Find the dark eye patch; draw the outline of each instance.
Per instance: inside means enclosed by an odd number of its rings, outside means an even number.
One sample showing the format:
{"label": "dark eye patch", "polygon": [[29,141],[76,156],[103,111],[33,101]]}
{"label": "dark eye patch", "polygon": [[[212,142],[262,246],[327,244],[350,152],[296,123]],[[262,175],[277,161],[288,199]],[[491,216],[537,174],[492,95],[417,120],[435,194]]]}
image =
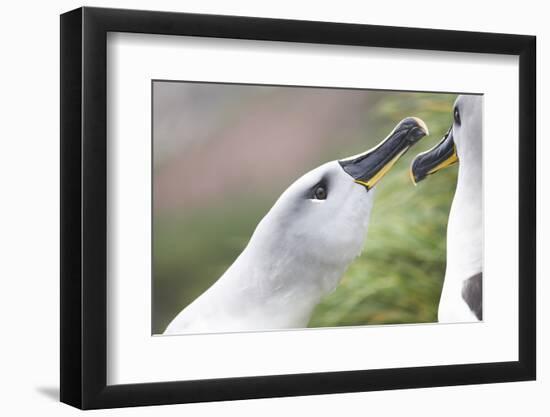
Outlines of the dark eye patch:
{"label": "dark eye patch", "polygon": [[325,188],[323,186],[319,186],[315,189],[314,196],[315,198],[319,200],[325,200],[327,196],[327,192]]}
{"label": "dark eye patch", "polygon": [[460,112],[458,108],[459,107],[455,107],[453,112],[454,122],[458,125],[462,124],[461,123]]}
{"label": "dark eye patch", "polygon": [[325,200],[328,196],[328,182],[325,177],[309,190],[309,194],[307,198],[310,199],[321,200]]}

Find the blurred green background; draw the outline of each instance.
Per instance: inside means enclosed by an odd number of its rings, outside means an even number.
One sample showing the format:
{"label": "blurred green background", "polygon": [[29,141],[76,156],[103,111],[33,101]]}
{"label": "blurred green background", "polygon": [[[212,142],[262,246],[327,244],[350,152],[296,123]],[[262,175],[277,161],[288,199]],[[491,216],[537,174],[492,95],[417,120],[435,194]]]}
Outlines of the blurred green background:
{"label": "blurred green background", "polygon": [[153,87],[153,149],[154,153],[153,198],[153,334],[162,333],[170,320],[221,276],[246,245],[257,224],[288,185],[298,177],[324,162],[355,154],[375,145],[387,135],[399,120],[407,116],[418,116],[426,122],[431,133],[405,155],[377,186],[377,192],[364,251],[350,266],[337,289],[319,304],[311,318],[310,327],[435,322],[445,266],[445,236],[448,213],[456,184],[456,167],[445,170],[414,187],[409,177],[409,165],[416,154],[434,145],[451,125],[454,94],[424,93],[192,83],[155,81]]}

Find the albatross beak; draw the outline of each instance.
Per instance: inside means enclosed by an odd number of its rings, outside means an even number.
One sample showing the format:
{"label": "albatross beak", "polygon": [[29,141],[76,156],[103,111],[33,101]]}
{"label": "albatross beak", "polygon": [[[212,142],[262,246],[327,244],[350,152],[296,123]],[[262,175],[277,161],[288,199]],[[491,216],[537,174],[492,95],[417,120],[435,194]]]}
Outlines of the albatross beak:
{"label": "albatross beak", "polygon": [[445,135],[439,143],[429,150],[416,156],[411,165],[410,173],[411,179],[415,185],[429,175],[458,162],[458,157],[456,151],[456,147],[453,138],[452,127]]}
{"label": "albatross beak", "polygon": [[389,135],[375,147],[365,152],[339,161],[341,166],[355,181],[355,182],[364,186],[369,190],[376,185],[379,180],[390,170],[397,161],[409,148],[423,137],[429,134],[427,126],[421,119],[414,117],[408,117],[399,122]]}

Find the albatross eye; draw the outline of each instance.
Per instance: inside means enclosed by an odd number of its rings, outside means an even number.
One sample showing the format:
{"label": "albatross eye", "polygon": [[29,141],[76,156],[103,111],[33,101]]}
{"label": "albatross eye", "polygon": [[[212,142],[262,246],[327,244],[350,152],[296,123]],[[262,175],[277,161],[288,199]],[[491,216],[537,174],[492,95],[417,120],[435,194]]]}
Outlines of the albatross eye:
{"label": "albatross eye", "polygon": [[461,123],[460,114],[458,108],[455,108],[454,111],[454,122],[458,125],[462,124]]}
{"label": "albatross eye", "polygon": [[313,197],[318,200],[325,200],[327,197],[327,192],[325,187],[323,186],[317,186],[314,191]]}

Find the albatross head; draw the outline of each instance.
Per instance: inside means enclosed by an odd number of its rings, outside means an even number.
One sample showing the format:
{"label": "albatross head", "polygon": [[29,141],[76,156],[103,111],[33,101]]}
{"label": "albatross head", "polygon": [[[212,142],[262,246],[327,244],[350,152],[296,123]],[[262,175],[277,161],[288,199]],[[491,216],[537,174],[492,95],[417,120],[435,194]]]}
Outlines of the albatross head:
{"label": "albatross head", "polygon": [[328,287],[334,287],[347,266],[360,252],[363,247],[376,184],[411,146],[429,133],[425,123],[417,118],[410,117],[401,121],[384,140],[372,149],[351,157],[326,163],[305,174],[286,189],[258,226],[249,245],[255,247],[257,259],[263,254],[269,254],[269,267],[278,280],[283,275],[290,275],[292,279],[299,278],[305,282],[312,273],[311,280],[322,281],[325,274]]}
{"label": "albatross head", "polygon": [[429,175],[439,171],[458,162],[469,164],[474,168],[481,164],[481,140],[482,130],[481,115],[482,97],[475,95],[461,95],[456,99],[453,109],[453,123],[440,142],[432,148],[416,156],[412,163],[410,174],[412,180],[415,184],[424,179]]}

